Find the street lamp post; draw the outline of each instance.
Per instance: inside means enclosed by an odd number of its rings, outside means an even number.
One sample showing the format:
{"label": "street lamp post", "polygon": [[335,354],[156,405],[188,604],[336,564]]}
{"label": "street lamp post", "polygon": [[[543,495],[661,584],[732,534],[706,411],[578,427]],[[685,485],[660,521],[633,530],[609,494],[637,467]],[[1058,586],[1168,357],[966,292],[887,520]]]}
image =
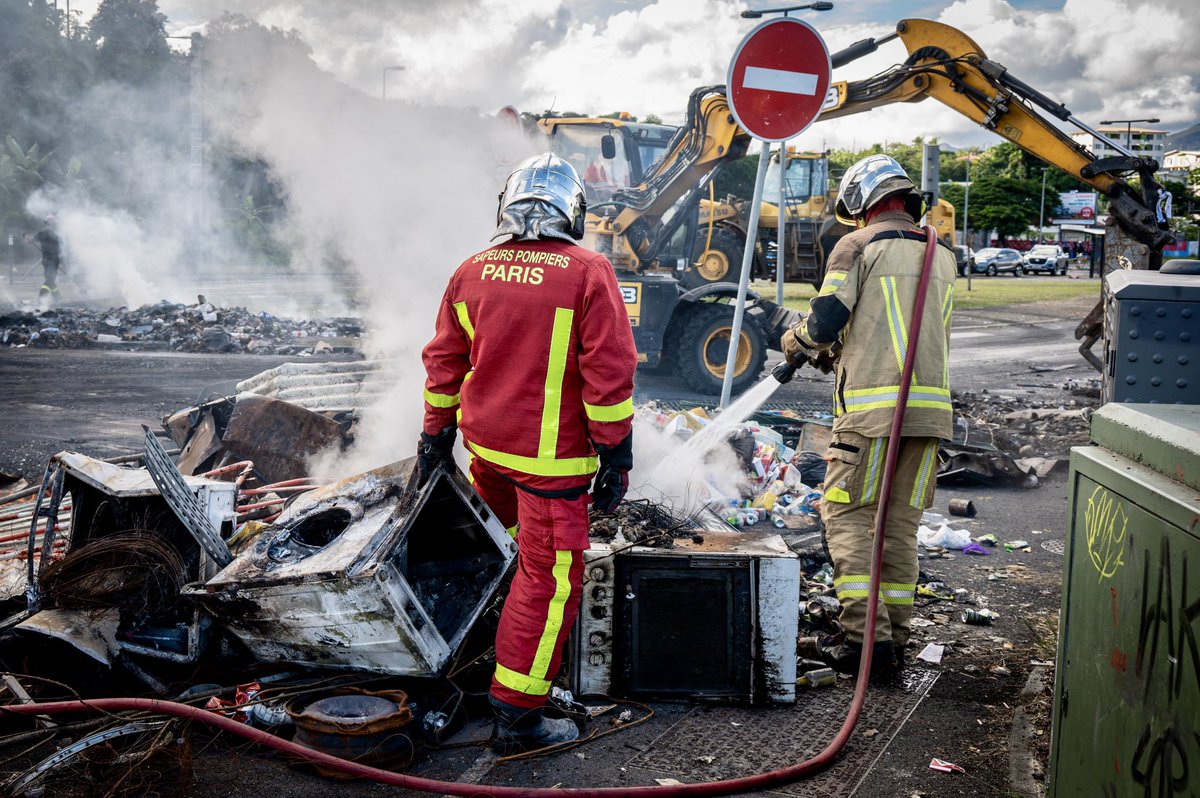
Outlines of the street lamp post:
{"label": "street lamp post", "polygon": [[1046,178],[1048,167],[1042,167],[1042,174],[1041,199],[1040,203],[1039,214],[1038,244],[1042,243],[1043,239],[1044,219],[1044,208],[1045,194]]}
{"label": "street lamp post", "polygon": [[827,11],[833,8],[833,2],[814,2],[810,3],[786,7],[756,10],[748,9],[741,11],[741,18],[757,19],[766,14],[780,13],[786,16],[790,11],[804,10]]}
{"label": "street lamp post", "polygon": [[399,66],[390,66],[382,68],[382,90],[381,95],[382,99],[386,100],[386,95],[387,73],[390,71],[404,71],[406,67],[397,65]]}
{"label": "street lamp post", "polygon": [[1160,122],[1160,118],[1142,118],[1140,119],[1126,119],[1104,120],[1100,122],[1101,125],[1126,124],[1127,132],[1125,143],[1126,148],[1133,152],[1131,137],[1131,127],[1133,123],[1143,122],[1152,124]]}

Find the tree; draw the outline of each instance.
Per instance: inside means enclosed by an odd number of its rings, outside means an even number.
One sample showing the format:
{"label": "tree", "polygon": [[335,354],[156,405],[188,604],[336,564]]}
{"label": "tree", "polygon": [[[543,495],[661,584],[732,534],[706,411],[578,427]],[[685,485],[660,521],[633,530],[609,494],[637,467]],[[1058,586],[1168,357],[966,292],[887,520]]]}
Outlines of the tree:
{"label": "tree", "polygon": [[112,79],[137,84],[147,83],[159,75],[169,64],[171,56],[166,39],[166,16],[159,12],[156,0],[102,0],[90,24],[90,38],[97,47],[97,63],[103,75]]}
{"label": "tree", "polygon": [[664,124],[662,119],[657,115],[652,113],[645,116],[644,122],[647,124],[655,124],[659,125]]}
{"label": "tree", "polygon": [[744,199],[752,198],[757,174],[759,155],[752,154],[732,162],[728,162],[719,167],[714,179],[714,193],[716,197],[721,198],[731,194],[736,197]]}
{"label": "tree", "polygon": [[[969,225],[974,230],[995,230],[1002,241],[1023,233],[1032,225],[1037,225],[1041,196],[1040,182],[1000,177],[987,177],[972,180],[969,201]],[[945,184],[940,189],[941,197],[955,205],[956,218],[962,219],[964,188],[959,184]],[[1048,193],[1045,211],[1046,218],[1052,218],[1058,209],[1058,197]]]}

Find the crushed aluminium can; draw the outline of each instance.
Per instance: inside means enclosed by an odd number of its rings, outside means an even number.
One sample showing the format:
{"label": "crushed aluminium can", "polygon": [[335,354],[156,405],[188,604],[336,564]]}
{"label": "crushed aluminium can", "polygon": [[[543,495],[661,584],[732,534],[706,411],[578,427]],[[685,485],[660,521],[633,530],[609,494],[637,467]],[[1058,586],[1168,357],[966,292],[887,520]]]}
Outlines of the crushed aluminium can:
{"label": "crushed aluminium can", "polygon": [[991,625],[997,616],[991,609],[983,608],[978,610],[972,609],[967,609],[962,615],[963,622],[970,625]]}
{"label": "crushed aluminium can", "polygon": [[830,668],[822,668],[809,671],[805,673],[797,679],[797,686],[812,688],[830,686],[836,683],[837,679],[837,673]]}

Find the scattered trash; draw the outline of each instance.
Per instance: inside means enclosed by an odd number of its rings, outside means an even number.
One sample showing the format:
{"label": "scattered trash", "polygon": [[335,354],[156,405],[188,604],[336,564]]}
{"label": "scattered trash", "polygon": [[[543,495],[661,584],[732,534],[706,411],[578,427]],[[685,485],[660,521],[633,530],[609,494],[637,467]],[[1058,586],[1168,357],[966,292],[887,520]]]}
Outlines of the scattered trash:
{"label": "scattered trash", "polygon": [[80,308],[57,308],[37,314],[21,311],[0,314],[0,341],[11,347],[34,346],[44,348],[87,348],[97,345],[135,345],[139,348],[183,352],[233,352],[259,354],[312,354],[316,346],[323,343],[326,351],[353,353],[363,332],[359,320],[344,317],[312,320],[292,320],[275,317],[267,313],[252,313],[241,307],[219,308],[203,300],[191,306],[165,301],[132,309],[121,308],[97,311]]}
{"label": "scattered trash", "polygon": [[944,653],[945,645],[930,643],[917,655],[917,659],[934,664],[940,664]]}
{"label": "scattered trash", "polygon": [[954,498],[950,500],[948,507],[950,514],[956,516],[975,517],[977,512],[974,503],[969,499]]}
{"label": "scattered trash", "polygon": [[966,773],[965,769],[953,763],[936,758],[932,758],[928,768],[947,773],[955,772]]}
{"label": "scattered trash", "polygon": [[1011,670],[1004,666],[997,665],[990,668],[990,672],[998,676],[1011,676]]}
{"label": "scattered trash", "polygon": [[964,546],[962,550],[964,554],[982,556],[990,556],[990,551],[985,547],[975,542],[971,542]]}
{"label": "scattered trash", "polygon": [[988,533],[975,538],[975,541],[979,543],[990,547],[994,547],[998,545],[998,539],[994,534]]}
{"label": "scattered trash", "polygon": [[1006,551],[1011,552],[1015,550],[1024,550],[1029,551],[1031,548],[1029,542],[1024,540],[1015,540],[1004,543],[1004,547]]}
{"label": "scattered trash", "polygon": [[872,738],[878,734],[880,730],[873,728],[862,731],[862,736],[868,738]]}
{"label": "scattered trash", "polygon": [[922,546],[931,547],[939,547],[956,550],[960,550],[971,542],[970,534],[966,531],[953,529],[948,525],[944,524],[936,529],[922,525],[918,528],[917,539]]}
{"label": "scattered trash", "polygon": [[798,677],[796,682],[798,687],[805,687],[812,688],[829,686],[835,684],[837,680],[837,673],[828,667],[816,670],[811,670]]}
{"label": "scattered trash", "polygon": [[991,625],[997,616],[991,609],[983,608],[978,610],[970,609],[966,610],[962,615],[962,619],[964,623],[972,625]]}

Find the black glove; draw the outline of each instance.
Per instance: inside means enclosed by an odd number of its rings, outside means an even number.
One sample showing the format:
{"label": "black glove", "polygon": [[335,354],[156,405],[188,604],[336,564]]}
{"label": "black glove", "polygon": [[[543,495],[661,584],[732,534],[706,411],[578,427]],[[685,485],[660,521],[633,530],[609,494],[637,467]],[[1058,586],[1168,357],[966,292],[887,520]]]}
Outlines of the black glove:
{"label": "black glove", "polygon": [[456,425],[449,425],[444,428],[436,435],[430,435],[424,432],[421,433],[417,450],[418,490],[425,485],[438,469],[450,470],[453,466],[453,449],[457,433]]}
{"label": "black glove", "polygon": [[633,468],[632,431],[618,444],[612,447],[599,445],[595,447],[599,456],[599,468],[593,485],[592,496],[593,506],[602,513],[612,513],[624,497],[628,487],[628,472]]}

